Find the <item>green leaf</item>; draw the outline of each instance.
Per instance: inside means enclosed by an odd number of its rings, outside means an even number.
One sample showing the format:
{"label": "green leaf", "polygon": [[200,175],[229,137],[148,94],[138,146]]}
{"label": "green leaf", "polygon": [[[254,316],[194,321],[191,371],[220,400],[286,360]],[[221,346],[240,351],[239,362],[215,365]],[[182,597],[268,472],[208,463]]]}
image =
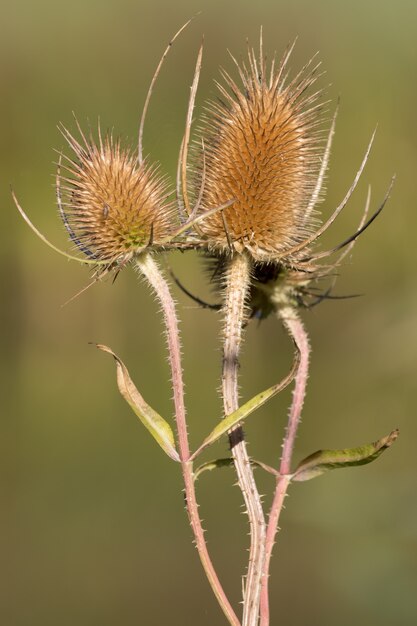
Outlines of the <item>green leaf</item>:
{"label": "green leaf", "polygon": [[385,450],[391,446],[398,436],[400,430],[396,429],[387,436],[382,438],[375,442],[361,447],[338,450],[320,450],[301,461],[293,475],[292,481],[305,481],[316,477],[330,470],[347,467],[364,465],[373,461],[379,457]]}
{"label": "green leaf", "polygon": [[234,466],[234,462],[232,457],[228,458],[222,458],[206,462],[199,466],[194,473],[194,480],[196,481],[201,474],[206,471],[211,471],[218,468]]}
{"label": "green leaf", "polygon": [[[194,479],[196,482],[197,479],[203,472],[225,467],[230,467],[234,465],[234,460],[231,456],[227,458],[222,458],[206,462],[199,466],[194,473]],[[275,476],[279,476],[278,471],[271,467],[261,462],[254,459],[249,459],[252,466],[261,468]]]}
{"label": "green leaf", "polygon": [[293,380],[299,364],[299,356],[297,352],[295,357],[291,371],[281,382],[261,392],[241,406],[235,411],[220,421],[192,456],[191,459],[193,459],[204,450],[245,419],[258,408],[265,404],[271,398],[284,389]]}
{"label": "green leaf", "polygon": [[169,457],[176,461],[180,460],[178,453],[175,447],[175,441],[173,432],[168,422],[149,405],[148,405],[139,392],[131,379],[128,371],[126,367],[119,357],[108,347],[100,344],[96,344],[97,348],[113,356],[116,362],[117,372],[117,382],[120,393],[130,406],[139,419],[156,441]]}

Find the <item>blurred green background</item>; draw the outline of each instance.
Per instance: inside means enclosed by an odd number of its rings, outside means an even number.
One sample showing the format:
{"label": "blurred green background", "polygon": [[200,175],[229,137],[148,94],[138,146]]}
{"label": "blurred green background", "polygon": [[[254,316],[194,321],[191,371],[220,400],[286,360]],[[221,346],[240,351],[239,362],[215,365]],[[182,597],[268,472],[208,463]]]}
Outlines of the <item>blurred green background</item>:
{"label": "blurred green background", "polygon": [[[334,473],[291,489],[274,558],[271,581],[272,623],[290,626],[371,624],[411,626],[417,623],[417,538],[415,379],[417,344],[416,235],[417,93],[417,5],[414,0],[283,1],[97,1],[2,0],[0,48],[1,339],[0,504],[0,625],[7,626],[222,625],[224,621],[201,571],[185,513],[179,468],[166,458],[135,419],[116,391],[113,361],[87,344],[91,341],[105,342],[124,358],[144,396],[164,415],[172,414],[165,349],[157,307],[132,270],[123,271],[114,285],[105,280],[62,309],[60,305],[89,281],[88,270],[64,260],[43,245],[20,219],[10,200],[10,182],[38,227],[61,247],[69,247],[55,207],[53,149],[64,147],[56,125],[61,120],[74,131],[73,110],[84,125],[100,116],[102,124],[134,143],[146,90],[162,50],[176,29],[197,11],[204,10],[175,45],[157,83],[145,133],[146,150],[173,176],[196,54],[201,37],[205,34],[205,56],[197,107],[214,92],[219,63],[231,69],[226,50],[244,54],[246,36],[256,43],[263,24],[266,51],[279,53],[298,35],[291,65],[296,70],[319,49],[326,75],[322,80],[333,100],[342,99],[323,212],[327,216],[350,184],[371,133],[378,122],[377,140],[360,186],[346,211],[326,236],[327,245],[337,243],[353,231],[359,221],[368,183],[372,183],[374,207],[382,199],[392,174],[397,173],[395,188],[383,214],[358,242],[352,259],[343,266],[336,293],[365,293],[363,298],[327,303],[304,313],[313,348],[312,369],[303,423],[297,443],[296,460],[321,447],[347,447],[369,442],[400,426],[401,436],[396,445],[372,466]],[[182,323],[191,442],[196,445],[221,415],[218,389],[220,361],[218,314],[199,309],[176,290]],[[231,470],[203,476],[197,487],[210,548],[230,597],[238,604],[246,554],[247,526]],[[273,319],[249,327],[241,371],[243,398],[275,382],[288,370],[292,347]],[[262,410],[246,427],[252,453],[270,464],[278,462],[281,435],[290,395],[289,390]],[[213,300],[198,257],[178,255],[169,260],[190,290]],[[257,473],[262,492],[270,494],[273,481]],[[206,456],[226,454],[226,441]]]}

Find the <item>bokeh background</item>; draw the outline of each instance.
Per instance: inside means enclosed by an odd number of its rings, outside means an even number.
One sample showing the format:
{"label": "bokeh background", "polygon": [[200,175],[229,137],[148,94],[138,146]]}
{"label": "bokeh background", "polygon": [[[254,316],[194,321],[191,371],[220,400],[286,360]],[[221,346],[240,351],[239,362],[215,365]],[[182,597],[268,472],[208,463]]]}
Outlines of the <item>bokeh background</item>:
{"label": "bokeh background", "polygon": [[[374,208],[382,198],[394,172],[398,174],[395,189],[383,214],[358,242],[351,261],[345,263],[335,291],[340,294],[363,293],[362,298],[326,303],[304,314],[313,347],[312,371],[302,427],[297,443],[296,460],[321,447],[345,447],[367,443],[400,426],[401,438],[373,465],[333,473],[291,489],[273,562],[271,585],[273,623],[291,626],[369,624],[410,626],[417,623],[416,370],[417,338],[416,242],[417,88],[417,5],[414,0],[282,1],[76,0],[69,2],[2,0],[0,50],[1,341],[0,500],[0,623],[5,626],[219,625],[225,623],[201,571],[184,510],[179,469],[160,452],[117,393],[113,362],[88,344],[92,341],[107,343],[124,358],[143,394],[164,416],[173,414],[164,343],[156,304],[131,270],[123,271],[117,281],[98,284],[63,309],[60,305],[89,281],[88,270],[59,257],[37,240],[17,214],[10,197],[10,183],[38,227],[61,247],[69,247],[56,211],[53,183],[55,152],[64,145],[56,126],[60,120],[74,130],[73,110],[84,125],[97,119],[133,144],[146,91],[160,54],[176,29],[199,9],[203,11],[177,42],[162,71],[149,112],[145,136],[146,149],[173,177],[194,63],[203,32],[205,37],[205,57],[196,110],[214,93],[219,64],[231,67],[226,50],[244,54],[246,36],[256,43],[263,24],[266,51],[279,53],[298,35],[291,65],[296,70],[319,49],[326,75],[321,80],[334,102],[340,94],[341,106],[323,212],[327,216],[349,186],[375,124],[379,124],[376,142],[359,190],[322,245],[336,243],[356,229],[369,182],[372,186]],[[220,362],[218,314],[197,307],[176,290],[182,323],[191,442],[196,445],[222,414],[217,396]],[[230,597],[238,605],[247,547],[247,527],[231,469],[202,476],[198,490],[210,548]],[[273,319],[249,327],[241,371],[243,398],[275,382],[288,370],[292,347]],[[258,413],[246,427],[252,455],[277,464],[289,390]],[[168,260],[190,289],[214,302],[199,257],[175,255]],[[257,472],[261,490],[269,495],[273,481]],[[205,457],[226,454],[226,441]]]}

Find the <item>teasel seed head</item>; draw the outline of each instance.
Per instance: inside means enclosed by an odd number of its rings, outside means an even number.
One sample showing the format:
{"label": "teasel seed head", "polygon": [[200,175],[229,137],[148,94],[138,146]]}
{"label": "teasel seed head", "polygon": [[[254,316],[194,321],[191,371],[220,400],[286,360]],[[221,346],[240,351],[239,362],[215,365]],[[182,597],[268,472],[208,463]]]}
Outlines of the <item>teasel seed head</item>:
{"label": "teasel seed head", "polygon": [[[103,138],[98,130],[99,142],[95,143],[91,136],[87,139],[80,129],[81,141],[77,141],[65,128],[60,128],[74,154],[70,157],[61,154],[57,178],[57,193],[60,212],[71,239],[86,256],[101,263],[106,262],[111,266],[125,264],[135,255],[149,246],[158,247],[158,243],[166,240],[172,230],[175,219],[174,204],[169,198],[169,191],[166,179],[160,174],[157,166],[148,164],[146,160],[139,162],[137,156],[131,151],[122,147],[119,140],[108,134]],[[61,168],[67,171],[62,174]]]}
{"label": "teasel seed head", "polygon": [[290,82],[286,81],[287,65],[290,49],[276,69],[273,62],[269,70],[263,55],[262,38],[259,60],[253,50],[248,51],[248,66],[236,64],[242,85],[240,88],[230,75],[222,71],[225,85],[218,84],[221,99],[208,105],[197,143],[197,160],[196,187],[203,185],[201,207],[206,210],[234,197],[234,204],[218,214],[208,217],[200,226],[211,250],[222,252],[246,250],[255,262],[283,262],[289,250],[307,237],[315,225],[314,212],[307,210],[315,188],[320,166],[322,143],[320,90],[310,94],[308,90],[315,81],[317,68],[312,61]]}
{"label": "teasel seed head", "polygon": [[[187,165],[187,151],[196,92],[201,64],[201,54],[198,59],[189,105],[186,129],[180,156],[177,197],[184,197],[183,205],[190,216],[190,203],[187,199],[187,170],[194,173],[193,197],[197,199],[196,205],[203,219],[197,227],[202,240],[198,247],[205,249],[210,281],[218,291],[223,288],[232,257],[236,254],[245,254],[251,261],[250,289],[247,304],[250,317],[264,318],[280,308],[305,306],[309,308],[326,299],[345,298],[331,294],[339,266],[352,249],[359,236],[369,227],[382,211],[389,197],[395,177],[391,181],[384,199],[369,218],[370,188],[358,229],[342,242],[327,250],[315,251],[313,246],[345,208],[357,187],[369,157],[375,134],[373,133],[352,183],[341,201],[325,221],[319,224],[316,207],[322,199],[339,106],[335,110],[328,130],[323,137],[322,125],[326,123],[320,89],[308,95],[308,89],[315,83],[318,64],[314,67],[312,58],[291,82],[287,82],[287,68],[291,47],[276,70],[274,60],[268,70],[264,56],[261,31],[259,59],[253,50],[248,51],[248,67],[232,58],[238,70],[242,88],[223,70],[225,86],[217,84],[222,98],[209,104],[193,148],[193,167]],[[192,294],[177,281],[186,294],[202,306],[220,310],[221,303],[208,304]],[[220,206],[226,197],[232,203],[220,212],[209,214],[211,206]]]}

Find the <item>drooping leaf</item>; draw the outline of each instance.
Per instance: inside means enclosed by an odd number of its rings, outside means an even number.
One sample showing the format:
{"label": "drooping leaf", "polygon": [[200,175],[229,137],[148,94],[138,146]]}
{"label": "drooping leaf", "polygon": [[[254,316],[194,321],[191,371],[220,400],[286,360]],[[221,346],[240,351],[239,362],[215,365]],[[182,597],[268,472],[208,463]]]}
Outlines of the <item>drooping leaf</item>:
{"label": "drooping leaf", "polygon": [[[211,471],[215,469],[226,467],[230,467],[234,465],[234,461],[232,457],[228,457],[209,461],[204,463],[197,468],[194,473],[194,480],[196,481],[199,476],[206,471]],[[251,465],[255,467],[259,467],[272,474],[275,476],[279,475],[278,471],[271,467],[261,462],[254,459],[250,459]]]}
{"label": "drooping leaf", "polygon": [[222,458],[206,462],[201,465],[195,470],[194,475],[194,480],[196,481],[200,475],[206,471],[211,471],[218,468],[227,467],[233,466],[234,462],[232,457],[227,458]]}
{"label": "drooping leaf", "polygon": [[130,406],[138,418],[169,457],[176,461],[180,461],[178,453],[175,447],[175,441],[173,432],[168,422],[149,405],[148,405],[139,392],[133,382],[126,367],[119,357],[108,347],[100,344],[96,344],[99,349],[113,356],[116,362],[117,374],[117,382],[120,393]]}
{"label": "drooping leaf", "polygon": [[396,429],[387,436],[367,445],[355,448],[351,448],[338,450],[320,450],[305,458],[298,466],[292,477],[292,481],[305,481],[316,477],[330,470],[367,464],[378,458],[387,448],[391,446],[398,436],[400,430]]}
{"label": "drooping leaf", "polygon": [[201,445],[194,453],[190,459],[196,458],[202,451],[215,442],[238,424],[244,420],[257,409],[265,404],[270,399],[289,385],[294,378],[299,364],[299,355],[296,353],[291,371],[281,382],[261,392],[245,403],[235,411],[222,419],[205,439]]}

